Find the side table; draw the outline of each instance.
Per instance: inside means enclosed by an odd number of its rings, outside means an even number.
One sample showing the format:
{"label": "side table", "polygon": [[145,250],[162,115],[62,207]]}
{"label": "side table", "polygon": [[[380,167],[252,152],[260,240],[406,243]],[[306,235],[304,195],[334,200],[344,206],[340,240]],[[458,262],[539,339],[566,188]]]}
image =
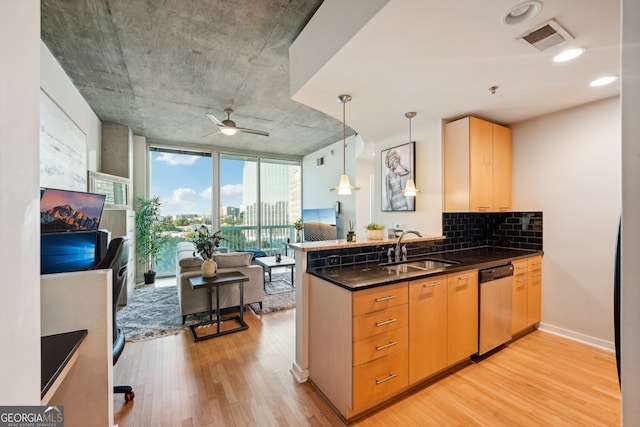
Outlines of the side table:
{"label": "side table", "polygon": [[[244,321],[243,314],[244,310],[243,295],[243,284],[250,279],[245,275],[237,271],[229,272],[219,273],[212,277],[195,276],[189,279],[191,285],[193,289],[208,288],[210,315],[209,321],[207,321],[190,326],[191,333],[194,341],[199,341],[231,333],[243,330],[248,329],[248,325]],[[226,285],[231,285],[236,283],[239,285],[239,303],[240,311],[239,315],[226,317],[224,318],[220,315],[219,300],[219,287]],[[216,332],[200,336],[197,335],[196,328],[207,326],[212,326],[216,324]],[[240,325],[234,328],[221,331],[220,324],[224,321],[230,321],[232,320],[237,321]],[[212,312],[213,310],[212,291],[215,286],[216,290],[216,318],[214,323]]]}

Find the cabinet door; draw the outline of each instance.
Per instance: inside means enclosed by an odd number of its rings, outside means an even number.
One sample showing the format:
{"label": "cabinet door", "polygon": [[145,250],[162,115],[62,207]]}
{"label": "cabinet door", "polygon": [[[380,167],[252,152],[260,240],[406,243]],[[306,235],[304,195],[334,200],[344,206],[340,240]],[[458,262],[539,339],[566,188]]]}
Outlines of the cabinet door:
{"label": "cabinet door", "polygon": [[512,298],[512,334],[513,336],[527,327],[528,288],[528,276],[525,274],[513,277]]}
{"label": "cabinet door", "polygon": [[527,299],[528,297],[527,314],[527,326],[531,326],[540,321],[541,319],[541,297],[542,275],[542,256],[529,258],[528,286]]}
{"label": "cabinet door", "polygon": [[447,279],[447,365],[452,365],[465,359],[478,351],[478,275],[477,270],[469,270],[464,272],[449,275]]}
{"label": "cabinet door", "polygon": [[416,280],[410,283],[409,292],[409,340],[410,344],[409,363],[409,382],[414,383],[446,367],[446,297],[447,279],[444,275],[436,278]]}
{"label": "cabinet door", "polygon": [[511,204],[512,202],[512,152],[511,129],[495,124],[493,126],[493,210],[503,212],[512,210]]}
{"label": "cabinet door", "polygon": [[449,123],[444,126],[443,163],[444,183],[443,181],[444,197],[444,212],[468,212],[470,208],[469,203],[469,185],[470,181],[469,172],[469,116]]}
{"label": "cabinet door", "polygon": [[493,124],[474,117],[470,117],[469,139],[470,199],[470,212],[476,212],[493,211]]}

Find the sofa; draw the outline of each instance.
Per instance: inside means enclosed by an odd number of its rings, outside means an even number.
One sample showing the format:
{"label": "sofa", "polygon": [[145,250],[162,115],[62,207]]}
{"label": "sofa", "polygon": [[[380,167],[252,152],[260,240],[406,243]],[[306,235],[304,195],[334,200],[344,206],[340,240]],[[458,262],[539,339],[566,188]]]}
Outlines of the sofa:
{"label": "sofa", "polygon": [[[198,256],[194,256],[194,245],[190,242],[178,242],[176,250],[176,272],[177,288],[182,319],[184,325],[187,315],[210,311],[210,303],[207,289],[199,289],[195,290],[190,286],[189,278],[201,275],[201,266],[203,259]],[[250,278],[243,286],[243,304],[259,303],[261,308],[264,295],[264,269],[258,265],[251,264],[252,254],[248,252],[233,252],[231,253],[218,253],[214,254],[214,260],[218,265],[218,272],[238,271]],[[239,287],[233,285],[220,287],[220,309],[239,306]],[[215,296],[216,288],[213,288],[213,307],[215,310]]]}

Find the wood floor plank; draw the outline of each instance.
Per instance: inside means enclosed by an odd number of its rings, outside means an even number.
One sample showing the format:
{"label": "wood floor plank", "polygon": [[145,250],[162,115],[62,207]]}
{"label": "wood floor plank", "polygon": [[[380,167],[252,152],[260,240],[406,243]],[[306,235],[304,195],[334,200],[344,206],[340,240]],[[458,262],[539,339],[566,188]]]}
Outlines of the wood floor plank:
{"label": "wood floor plank", "polygon": [[[175,426],[193,427],[214,426],[341,426],[341,422],[310,384],[298,384],[289,372],[295,353],[295,309],[256,316],[251,310],[245,313],[248,330],[195,343],[188,332],[147,341],[127,343],[124,353],[114,368],[114,382],[132,384],[136,393],[135,401],[125,404],[121,395],[114,397],[115,421],[120,427]],[[620,396],[613,354],[547,333],[535,331],[419,390],[413,394],[354,423],[362,427],[406,425],[431,426],[620,426]]]}

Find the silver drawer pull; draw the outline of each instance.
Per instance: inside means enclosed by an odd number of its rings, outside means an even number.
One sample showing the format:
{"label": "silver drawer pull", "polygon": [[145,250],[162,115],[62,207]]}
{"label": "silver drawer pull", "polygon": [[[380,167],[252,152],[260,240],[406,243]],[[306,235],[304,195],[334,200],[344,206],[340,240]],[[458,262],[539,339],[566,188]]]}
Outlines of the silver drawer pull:
{"label": "silver drawer pull", "polygon": [[397,298],[397,296],[395,295],[391,295],[386,297],[381,298],[377,298],[376,297],[375,302],[381,302]]}
{"label": "silver drawer pull", "polygon": [[532,275],[532,278],[538,278],[542,277],[542,274],[538,274],[536,275]]}
{"label": "silver drawer pull", "polygon": [[502,211],[508,211],[512,208],[508,207],[499,207],[499,210]]}
{"label": "silver drawer pull", "polygon": [[423,288],[429,288],[433,287],[438,286],[442,283],[439,282],[434,282],[429,284],[425,284],[424,283]]}
{"label": "silver drawer pull", "polygon": [[527,267],[525,264],[524,266],[519,266],[515,268],[519,269],[527,269]]}
{"label": "silver drawer pull", "polygon": [[376,385],[379,385],[383,383],[396,377],[398,375],[396,374],[390,373],[388,376],[379,380],[378,379],[374,380],[376,381]]}
{"label": "silver drawer pull", "polygon": [[529,279],[525,278],[521,278],[523,279],[518,279],[516,282],[518,283],[525,282]]}
{"label": "silver drawer pull", "polygon": [[397,321],[397,319],[389,319],[389,320],[381,322],[376,322],[375,325],[377,327],[387,325],[393,323]]}
{"label": "silver drawer pull", "polygon": [[468,276],[462,276],[457,279],[459,280],[465,280],[470,279],[474,276],[470,275],[466,275]]}
{"label": "silver drawer pull", "polygon": [[396,343],[398,342],[388,342],[390,343],[380,346],[376,346],[376,351],[378,351],[391,347],[398,344]]}

